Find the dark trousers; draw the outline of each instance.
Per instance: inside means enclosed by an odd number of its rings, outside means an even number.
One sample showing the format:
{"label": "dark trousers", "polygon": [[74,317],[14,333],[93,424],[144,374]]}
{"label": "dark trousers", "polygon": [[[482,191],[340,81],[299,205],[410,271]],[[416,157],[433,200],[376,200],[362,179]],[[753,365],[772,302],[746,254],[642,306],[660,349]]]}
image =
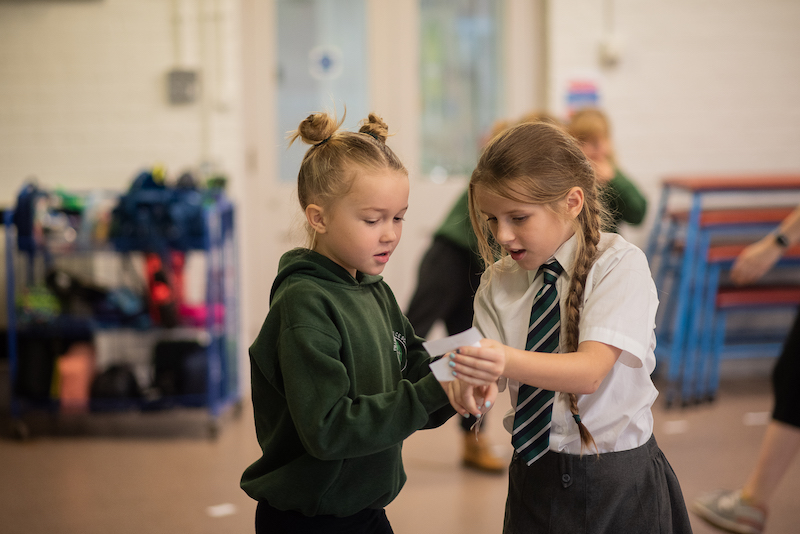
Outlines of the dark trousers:
{"label": "dark trousers", "polygon": [[798,312],[791,330],[784,343],[782,351],[774,368],[772,378],[775,400],[775,404],[772,417],[776,420],[800,428],[800,312]]}
{"label": "dark trousers", "polygon": [[295,511],[283,511],[275,509],[265,501],[259,501],[257,505],[255,527],[256,534],[394,534],[384,509],[377,510],[367,509],[350,516],[341,518],[328,515],[309,517]]}
{"label": "dark trousers", "polygon": [[547,533],[552,534],[616,534],[625,533],[648,534],[690,534],[692,531],[684,499],[676,475],[652,436],[646,445],[627,451],[601,454],[570,455],[550,451],[530,466],[515,454],[509,470],[509,489],[503,534]]}
{"label": "dark trousers", "polygon": [[[417,286],[406,314],[417,335],[425,338],[437,320],[442,320],[449,335],[459,333],[471,327],[473,320],[473,301],[483,269],[475,254],[437,235],[423,257],[419,269]],[[473,415],[468,418],[460,418],[462,427],[466,432],[477,421]]]}

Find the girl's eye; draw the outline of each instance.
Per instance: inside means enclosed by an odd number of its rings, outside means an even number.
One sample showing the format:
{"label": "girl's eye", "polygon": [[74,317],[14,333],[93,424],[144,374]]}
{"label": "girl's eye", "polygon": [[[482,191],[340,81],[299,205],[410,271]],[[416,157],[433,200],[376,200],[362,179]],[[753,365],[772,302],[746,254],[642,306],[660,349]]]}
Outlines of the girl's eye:
{"label": "girl's eye", "polygon": [[487,220],[487,222],[496,222],[496,217],[488,217]]}
{"label": "girl's eye", "polygon": [[379,222],[377,221],[379,220],[364,220],[364,222],[368,225],[373,225]]}
{"label": "girl's eye", "polygon": [[516,222],[521,222],[526,220],[527,218],[527,216],[522,216],[518,217],[514,217],[513,220]]}
{"label": "girl's eye", "polygon": [[404,217],[394,217],[394,221],[397,222],[403,222],[405,220]]}

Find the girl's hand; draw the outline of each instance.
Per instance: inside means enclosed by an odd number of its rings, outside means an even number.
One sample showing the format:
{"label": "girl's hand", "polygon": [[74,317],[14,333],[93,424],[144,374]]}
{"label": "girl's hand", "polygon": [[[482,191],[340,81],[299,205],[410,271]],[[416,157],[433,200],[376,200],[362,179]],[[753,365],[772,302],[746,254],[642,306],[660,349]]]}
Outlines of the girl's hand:
{"label": "girl's hand", "polygon": [[449,354],[451,368],[457,378],[466,383],[477,386],[487,386],[496,381],[503,374],[507,361],[507,351],[508,347],[494,340],[484,338],[480,341],[481,347],[467,346],[461,347],[454,353]]}
{"label": "girl's hand", "polygon": [[775,243],[772,234],[750,245],[743,250],[735,261],[730,273],[731,280],[738,285],[749,284],[756,281],[769,271],[781,257],[784,251],[780,246]]}
{"label": "girl's hand", "polygon": [[458,414],[464,417],[469,417],[470,411],[463,405],[462,398],[465,394],[464,388],[472,388],[457,380],[447,382],[440,382],[440,384],[446,393],[451,404]]}
{"label": "girl's hand", "polygon": [[459,404],[463,407],[470,413],[476,416],[480,416],[489,411],[495,402],[498,392],[498,387],[495,381],[486,386],[473,386],[457,380],[453,382],[459,384],[457,387],[460,393]]}

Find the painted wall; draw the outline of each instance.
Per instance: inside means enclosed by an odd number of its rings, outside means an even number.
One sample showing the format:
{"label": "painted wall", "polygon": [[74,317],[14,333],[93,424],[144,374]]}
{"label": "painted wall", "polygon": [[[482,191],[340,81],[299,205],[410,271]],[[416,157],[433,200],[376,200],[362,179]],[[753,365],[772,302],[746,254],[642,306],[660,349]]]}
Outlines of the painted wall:
{"label": "painted wall", "polygon": [[[44,185],[74,188],[124,188],[141,168],[162,164],[175,173],[207,163],[233,175],[241,174],[242,160],[240,123],[241,87],[238,1],[228,0],[105,0],[66,2],[0,2],[0,162],[0,203],[9,204],[24,178],[35,174]],[[167,96],[167,73],[176,67],[200,72],[199,96],[194,104],[170,105]]]}

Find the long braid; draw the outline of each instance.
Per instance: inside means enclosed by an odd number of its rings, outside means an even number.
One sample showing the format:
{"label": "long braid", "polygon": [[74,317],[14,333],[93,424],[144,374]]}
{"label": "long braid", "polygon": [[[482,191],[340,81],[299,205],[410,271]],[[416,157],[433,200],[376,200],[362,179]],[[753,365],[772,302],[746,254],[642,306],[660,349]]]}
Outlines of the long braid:
{"label": "long braid", "polygon": [[[575,232],[578,238],[578,245],[575,257],[573,271],[566,300],[566,314],[564,347],[567,351],[572,352],[576,351],[578,346],[580,317],[587,276],[598,254],[598,245],[600,238],[601,216],[597,209],[598,205],[594,198],[584,203],[584,208],[577,221],[582,231]],[[581,440],[582,447],[598,449],[592,435],[580,419],[576,393],[565,393],[568,397],[570,410],[578,426]]]}

